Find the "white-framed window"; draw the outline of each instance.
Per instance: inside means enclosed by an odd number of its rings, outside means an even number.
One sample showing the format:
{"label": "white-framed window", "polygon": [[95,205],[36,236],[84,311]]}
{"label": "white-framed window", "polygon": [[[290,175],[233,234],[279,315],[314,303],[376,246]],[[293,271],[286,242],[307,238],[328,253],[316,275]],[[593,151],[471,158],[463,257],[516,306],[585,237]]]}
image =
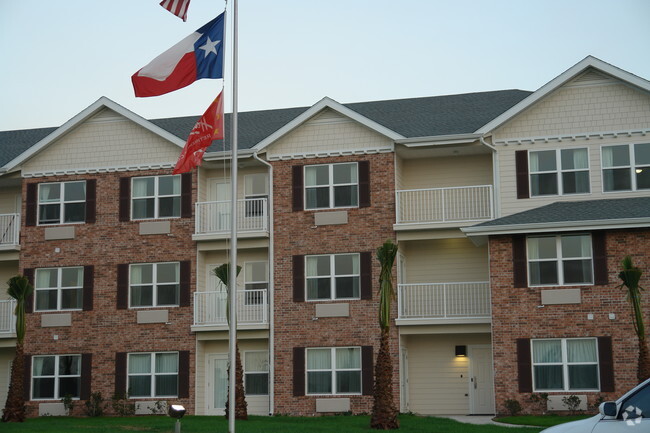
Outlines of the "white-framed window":
{"label": "white-framed window", "polygon": [[84,267],[60,267],[58,268],[39,268],[35,270],[35,311],[47,311],[78,310],[83,308],[83,291]]}
{"label": "white-framed window", "polygon": [[305,257],[306,265],[306,300],[314,300],[347,299],[360,299],[360,255],[357,253],[347,254],[311,255]]}
{"label": "white-framed window", "polygon": [[42,183],[38,185],[38,225],[56,224],[81,223],[85,222],[86,214],[86,181],[80,181]]}
{"label": "white-framed window", "polygon": [[257,173],[244,176],[245,207],[245,217],[258,217],[264,215],[265,207],[265,203],[268,198],[268,185],[266,173]]}
{"label": "white-framed window", "polygon": [[534,236],[527,237],[528,280],[530,286],[552,286],[593,284],[593,257],[591,236],[587,234],[572,234],[568,235]]}
{"label": "white-framed window", "polygon": [[355,162],[351,163],[345,163],[312,165],[304,167],[305,187],[305,209],[323,209],[334,208],[357,207],[359,203],[358,172],[358,164]]}
{"label": "white-framed window", "polygon": [[132,264],[130,266],[129,284],[130,288],[129,301],[130,299],[130,307],[144,307],[175,306],[179,306],[180,288],[180,262],[168,262],[164,263],[154,263]]}
{"label": "white-framed window", "polygon": [[264,303],[264,293],[262,290],[268,290],[268,262],[264,261],[257,261],[255,262],[246,262],[244,265],[244,287],[247,292],[245,298],[246,305],[259,305]]}
{"label": "white-framed window", "polygon": [[246,395],[268,395],[269,391],[269,370],[268,351],[244,351],[244,383]]}
{"label": "white-framed window", "polygon": [[306,348],[307,394],[330,394],[334,395],[347,394],[361,394],[362,388],[361,347],[333,347],[331,348]]}
{"label": "white-framed window", "polygon": [[176,218],[181,216],[181,175],[163,175],[157,176],[136,177],[132,178],[132,212],[131,217],[133,220],[167,218]]}
{"label": "white-framed window", "polygon": [[535,392],[544,391],[592,391],[599,390],[599,372],[597,342],[597,338],[565,338],[561,339],[535,339],[531,340],[533,367],[534,388]]}
{"label": "white-framed window", "polygon": [[603,192],[627,191],[644,190],[650,189],[650,143],[639,143],[635,144],[630,144],[603,146],[602,153]]}
{"label": "white-framed window", "polygon": [[151,353],[129,353],[127,358],[128,378],[128,391],[129,397],[135,398],[150,397],[177,397],[178,391],[179,352],[153,352]]}
{"label": "white-framed window", "polygon": [[590,192],[589,165],[587,148],[572,148],[529,152],[530,180],[531,196],[558,195],[585,194]]}
{"label": "white-framed window", "polygon": [[81,374],[81,355],[59,355],[37,356],[32,356],[32,400],[59,400],[67,395],[77,398],[80,398]]}

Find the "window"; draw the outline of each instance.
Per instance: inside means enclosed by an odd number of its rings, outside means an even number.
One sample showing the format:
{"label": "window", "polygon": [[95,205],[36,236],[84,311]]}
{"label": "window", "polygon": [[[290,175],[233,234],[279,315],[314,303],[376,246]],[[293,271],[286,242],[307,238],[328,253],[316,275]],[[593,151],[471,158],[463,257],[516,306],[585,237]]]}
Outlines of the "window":
{"label": "window", "polygon": [[268,351],[246,351],[244,354],[244,383],[246,395],[268,395],[269,373]]}
{"label": "window", "polygon": [[65,267],[61,268],[44,268],[36,269],[35,274],[35,311],[50,311],[82,309],[84,269],[83,267]]}
{"label": "window", "polygon": [[264,303],[265,294],[264,290],[268,289],[268,263],[264,261],[260,262],[247,262],[244,266],[245,290],[250,292],[245,293],[245,301],[246,305],[259,305]]}
{"label": "window", "polygon": [[51,356],[34,356],[32,359],[32,399],[37,400],[49,399],[58,400],[67,395],[77,398],[80,398],[81,375],[81,355],[55,355]]}
{"label": "window", "polygon": [[604,192],[641,190],[650,189],[650,143],[639,143],[641,144],[624,145],[603,146],[602,151],[603,183],[603,188]]}
{"label": "window", "polygon": [[552,236],[528,237],[527,242],[528,267],[529,284],[533,286],[585,284],[593,284],[593,269],[591,236],[587,234]]}
{"label": "window", "polygon": [[572,391],[577,390],[586,391],[599,389],[599,374],[597,348],[597,340],[593,338],[578,338],[574,339],[544,339],[531,341],[533,365],[534,391]]}
{"label": "window", "polygon": [[86,181],[75,181],[71,182],[43,183],[38,185],[38,223],[44,225],[48,224],[77,223],[85,222],[86,216]]}
{"label": "window", "polygon": [[334,254],[332,255],[320,255],[306,256],[306,274],[307,300],[352,299],[358,299],[360,296],[360,277],[359,254]]}
{"label": "window", "polygon": [[586,148],[578,149],[565,149],[530,152],[530,174],[531,196],[578,194],[590,192],[589,177],[588,152]]}
{"label": "window", "polygon": [[128,393],[130,397],[176,397],[178,394],[178,387],[179,357],[178,352],[165,352],[161,353],[128,353]]}
{"label": "window", "polygon": [[344,347],[342,348],[310,348],[306,349],[307,391],[308,394],[361,394],[361,349],[358,347]]}
{"label": "window", "polygon": [[259,217],[264,215],[265,211],[265,205],[268,198],[267,175],[264,173],[246,175],[244,179],[245,187],[245,217]]}
{"label": "window", "polygon": [[308,166],[304,167],[305,173],[305,186],[306,204],[305,209],[321,209],[345,207],[357,207],[359,202],[358,185],[358,163],[342,163],[340,164],[328,164]]}
{"label": "window", "polygon": [[180,262],[172,262],[170,263],[162,263],[134,264],[130,265],[130,307],[138,307],[175,306],[179,305],[180,281]]}
{"label": "window", "polygon": [[180,175],[166,176],[136,177],[132,179],[132,219],[147,219],[181,217],[181,179]]}

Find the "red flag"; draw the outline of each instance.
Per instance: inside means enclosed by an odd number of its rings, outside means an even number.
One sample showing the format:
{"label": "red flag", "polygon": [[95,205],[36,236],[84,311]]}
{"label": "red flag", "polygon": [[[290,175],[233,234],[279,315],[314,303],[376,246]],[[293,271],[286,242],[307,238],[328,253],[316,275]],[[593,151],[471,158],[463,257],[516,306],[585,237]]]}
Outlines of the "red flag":
{"label": "red flag", "polygon": [[195,125],[189,135],[186,143],[181,153],[172,174],[186,173],[196,167],[201,165],[203,155],[206,149],[211,145],[213,140],[224,139],[223,123],[223,104],[222,91],[208,108],[204,114]]}
{"label": "red flag", "polygon": [[163,0],[160,4],[161,6],[180,18],[185,22],[187,19],[187,11],[189,4],[190,0]]}

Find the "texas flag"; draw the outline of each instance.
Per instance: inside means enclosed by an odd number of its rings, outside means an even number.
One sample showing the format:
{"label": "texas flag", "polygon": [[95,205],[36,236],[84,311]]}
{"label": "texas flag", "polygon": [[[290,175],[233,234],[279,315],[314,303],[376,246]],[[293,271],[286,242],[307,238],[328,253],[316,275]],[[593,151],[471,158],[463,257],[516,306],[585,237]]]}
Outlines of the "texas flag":
{"label": "texas flag", "polygon": [[162,95],[187,86],[197,80],[205,78],[223,78],[224,28],[225,11],[214,19],[160,55],[132,76],[132,81],[136,97],[145,97]]}

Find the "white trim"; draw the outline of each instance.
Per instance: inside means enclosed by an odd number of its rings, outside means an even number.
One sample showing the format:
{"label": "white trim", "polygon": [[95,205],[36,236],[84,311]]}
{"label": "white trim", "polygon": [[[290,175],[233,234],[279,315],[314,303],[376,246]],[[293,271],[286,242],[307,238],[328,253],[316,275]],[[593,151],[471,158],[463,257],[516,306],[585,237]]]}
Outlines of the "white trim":
{"label": "white trim", "polygon": [[375,149],[344,150],[338,150],[324,151],[316,153],[283,154],[272,156],[268,156],[268,161],[277,161],[286,160],[305,159],[320,158],[336,156],[346,156],[363,155],[385,153],[389,153],[393,152],[393,148],[379,148]]}
{"label": "white trim", "polygon": [[90,174],[134,171],[157,170],[166,169],[170,169],[174,167],[175,163],[166,163],[162,164],[158,163],[159,164],[149,164],[130,166],[99,167],[93,168],[84,168],[70,169],[48,172],[22,172],[22,178],[31,178],[70,175]]}
{"label": "white trim", "polygon": [[566,135],[550,136],[525,137],[517,138],[506,138],[494,141],[494,145],[505,146],[512,145],[535,144],[537,143],[544,144],[554,141],[561,142],[566,141],[589,140],[594,138],[599,139],[604,139],[610,137],[616,139],[622,136],[629,138],[638,135],[644,137],[650,133],[650,129],[641,129],[637,130],[623,130],[617,131],[595,132],[575,134]]}

